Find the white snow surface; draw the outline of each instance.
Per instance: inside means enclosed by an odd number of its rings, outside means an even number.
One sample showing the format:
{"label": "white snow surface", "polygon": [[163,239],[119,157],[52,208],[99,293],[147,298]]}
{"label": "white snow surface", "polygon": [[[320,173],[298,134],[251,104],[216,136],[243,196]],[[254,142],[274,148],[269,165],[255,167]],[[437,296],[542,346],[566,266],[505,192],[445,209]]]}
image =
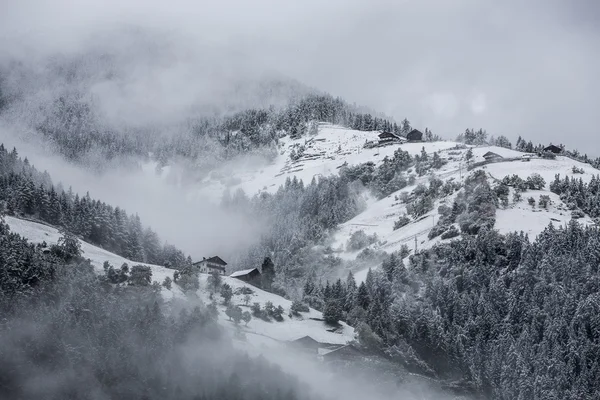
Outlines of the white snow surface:
{"label": "white snow surface", "polygon": [[[232,192],[239,188],[251,196],[262,191],[274,192],[290,177],[296,177],[308,183],[315,177],[337,174],[342,164],[353,165],[371,161],[379,165],[385,157],[391,157],[399,147],[413,155],[421,153],[423,147],[430,156],[436,151],[448,163],[433,173],[444,181],[452,180],[463,181],[472,171],[467,171],[466,149],[457,149],[457,143],[450,141],[396,144],[368,149],[363,148],[366,141],[376,140],[379,132],[364,132],[321,123],[317,135],[294,139],[285,137],[280,140],[278,155],[269,164],[253,162],[228,164],[208,175],[198,186],[198,193],[219,201],[225,189],[229,188]],[[508,208],[497,208],[495,228],[501,233],[524,231],[532,239],[550,224],[563,225],[571,219],[571,213],[556,195],[549,191],[549,185],[556,175],[574,177],[587,182],[600,172],[589,165],[561,156],[553,160],[534,158],[527,162],[521,160],[522,152],[493,146],[471,147],[475,163],[483,161],[483,154],[490,151],[501,155],[505,160],[477,167],[486,172],[491,185],[505,176],[515,174],[524,179],[537,172],[547,181],[544,190],[523,192],[523,199],[516,204],[511,201]],[[452,205],[453,196],[436,200],[433,211],[394,232],[393,226],[398,217],[406,212],[406,206],[395,199],[403,192],[409,193],[420,183],[427,183],[429,176],[417,178],[416,183],[378,201],[366,194],[367,207],[363,212],[340,226],[334,236],[332,246],[340,258],[353,260],[359,252],[346,250],[346,244],[353,231],[362,230],[368,235],[377,234],[378,240],[371,248],[388,252],[398,251],[405,244],[410,250],[428,248],[442,240],[438,237],[428,241],[427,235],[439,218],[437,208],[442,204]],[[344,343],[353,336],[352,328],[344,328],[342,334],[327,332],[322,322],[305,318],[301,321],[287,319],[288,301],[271,294],[256,290],[252,301],[264,302],[269,301],[286,309],[286,322],[281,323],[253,320],[247,329],[257,329],[252,333],[254,342],[272,343],[307,335],[333,343]],[[59,238],[58,230],[42,224],[6,217],[12,229],[33,241],[53,243]],[[90,259],[98,272],[102,272],[102,265],[105,260],[118,267],[125,262],[131,265],[135,263],[87,243],[82,243],[83,254]],[[537,201],[541,195],[549,195],[552,202],[548,209],[532,208],[526,201],[533,196]],[[160,282],[174,271],[152,264],[153,279]],[[305,153],[296,161],[290,160],[290,153],[301,145],[305,147]],[[175,285],[172,291],[163,290],[165,297],[184,296]],[[355,273],[358,283],[365,279],[367,269]],[[237,287],[245,283],[226,276],[226,281]],[[584,174],[573,174],[573,165],[584,170]],[[579,221],[585,224],[593,224],[592,220],[587,216]],[[320,314],[312,309],[310,316],[318,319]],[[169,170],[168,165],[161,174],[166,178]],[[225,318],[223,322],[227,327],[232,324]],[[147,166],[147,173],[153,173],[154,169]]]}
{"label": "white snow surface", "polygon": [[[491,185],[506,176],[515,174],[524,179],[536,173],[542,176],[546,182],[544,190],[536,191],[530,190],[522,194],[522,200],[516,203],[512,203],[512,188],[508,208],[497,207],[495,228],[502,234],[524,231],[532,241],[551,223],[557,226],[564,225],[571,220],[571,212],[555,193],[549,192],[549,185],[558,173],[562,179],[567,176],[589,182],[592,176],[600,174],[598,170],[587,164],[559,155],[555,160],[535,158],[525,162],[520,159],[523,153],[513,150],[492,146],[472,147],[474,163],[483,161],[482,155],[489,151],[500,154],[505,160],[484,165],[467,172],[464,157],[466,150],[461,150],[461,155],[454,156],[463,160],[453,160],[434,173],[444,181],[451,179],[462,181],[469,174],[479,169],[486,172]],[[369,247],[390,252],[399,250],[405,243],[412,251],[415,247],[415,236],[417,249],[428,248],[441,241],[440,237],[429,240],[427,235],[439,217],[437,209],[442,203],[451,206],[454,196],[437,200],[434,205],[434,209],[419,219],[395,231],[393,229],[394,220],[406,212],[406,207],[394,198],[402,192],[411,192],[415,186],[410,186],[372,204],[364,212],[340,226],[335,236],[334,247],[338,249],[338,256],[353,260],[358,252],[345,252],[345,244],[354,231],[363,230],[367,235],[377,234],[379,241]],[[540,208],[537,203],[541,195],[550,196],[551,202],[547,209]],[[368,268],[354,273],[358,283],[365,280]],[[584,225],[595,224],[588,215],[578,221]],[[584,174],[573,174],[572,169],[573,165],[584,170]],[[530,206],[526,200],[531,196],[536,200],[536,207]],[[448,151],[440,151],[441,158],[449,158]],[[426,151],[430,153],[430,143],[424,143]],[[428,177],[416,181],[426,181]],[[379,265],[371,265],[374,270]],[[510,160],[515,158],[519,158],[516,162]]]}
{"label": "white snow surface", "polygon": [[[386,156],[392,157],[399,144],[369,149],[362,148],[366,141],[378,140],[379,131],[358,131],[338,126],[326,124],[321,124],[317,135],[294,139],[284,137],[280,139],[278,155],[272,163],[255,165],[249,164],[232,166],[227,164],[221,169],[215,171],[201,183],[201,193],[219,201],[224,190],[228,188],[232,193],[239,188],[243,189],[246,194],[250,196],[263,191],[274,192],[285,183],[286,178],[295,176],[308,184],[315,177],[337,174],[342,164],[355,165],[370,161],[379,164]],[[427,143],[428,151],[432,152],[453,147],[457,143],[443,142]],[[423,143],[406,143],[401,145],[402,149],[414,155],[420,153]],[[305,146],[304,156],[295,161],[290,160],[290,154],[293,149],[301,145]]]}
{"label": "white snow surface", "polygon": [[257,268],[252,268],[250,269],[240,270],[235,272],[231,274],[230,273],[230,277],[236,277],[245,275],[251,272]]}
{"label": "white snow surface", "polygon": [[[412,155],[420,154],[423,147],[430,157],[435,151],[449,163],[433,173],[444,181],[451,180],[462,181],[474,170],[468,171],[466,158],[467,148],[457,149],[458,143],[451,141],[395,144],[368,149],[363,147],[367,141],[377,141],[378,131],[367,132],[321,123],[317,135],[304,137],[299,139],[281,138],[276,158],[270,163],[247,162],[227,164],[211,173],[198,186],[198,194],[219,201],[227,188],[232,192],[240,188],[249,196],[265,191],[273,193],[289,178],[295,177],[302,180],[307,184],[315,177],[338,174],[341,165],[356,165],[370,161],[379,165],[385,157],[392,157],[398,147]],[[496,153],[504,158],[498,162],[476,167],[485,171],[491,184],[505,176],[515,174],[525,179],[534,173],[540,174],[546,181],[545,190],[539,193],[530,191],[523,194],[523,200],[516,204],[511,201],[506,209],[498,208],[495,228],[504,233],[515,231],[525,231],[533,240],[549,223],[563,224],[571,219],[570,213],[557,196],[548,191],[549,186],[556,174],[583,179],[584,183],[600,172],[589,165],[561,156],[553,160],[534,157],[528,162],[522,161],[523,152],[494,146],[470,146],[473,153],[472,164],[484,161],[483,155],[489,151]],[[441,241],[439,237],[429,241],[427,235],[438,219],[437,208],[444,203],[451,206],[453,197],[437,200],[432,211],[423,217],[394,232],[393,226],[398,217],[406,212],[406,206],[395,199],[402,192],[410,193],[418,183],[427,183],[429,176],[417,178],[416,184],[405,188],[381,200],[377,200],[366,194],[367,208],[360,214],[340,226],[334,236],[332,245],[337,256],[349,260],[354,260],[359,252],[346,250],[346,244],[353,231],[362,230],[368,235],[377,234],[379,240],[370,248],[391,252],[399,250],[404,244],[412,250],[428,248]],[[553,203],[546,210],[532,209],[526,199],[533,196],[537,201],[542,194],[549,195]],[[305,146],[304,154],[296,161],[291,160],[290,153],[300,147]],[[359,282],[367,275],[366,270],[357,272],[356,277]],[[572,174],[573,165],[584,170],[584,174]],[[587,217],[579,221],[585,224],[592,223],[591,219]]]}
{"label": "white snow surface", "polygon": [[[354,339],[354,329],[341,321],[339,327],[332,332],[333,328],[327,325],[322,320],[322,313],[313,309],[306,313],[301,313],[300,317],[288,317],[289,312],[292,302],[277,295],[264,291],[235,278],[223,277],[223,282],[229,284],[235,293],[236,289],[243,287],[249,287],[253,292],[247,306],[244,300],[245,295],[234,295],[231,302],[241,307],[243,311],[249,311],[253,303],[258,302],[262,309],[269,300],[275,307],[280,306],[285,310],[284,321],[280,322],[273,320],[269,322],[254,317],[247,326],[242,322],[239,326],[246,336],[248,343],[258,347],[269,346],[283,346],[285,342],[297,339],[304,336],[309,336],[322,343],[345,344]],[[233,322],[225,314],[226,307],[221,304],[221,297],[217,294],[213,297],[218,300],[219,318],[222,324],[233,331],[237,329]],[[210,302],[207,281],[209,275],[201,274],[201,288],[198,294],[206,303]]]}
{"label": "white snow surface", "polygon": [[[283,322],[267,322],[254,317],[247,327],[242,322],[240,326],[247,338],[247,344],[258,348],[284,346],[286,341],[295,339],[307,335],[320,342],[338,344],[344,344],[354,339],[354,329],[344,323],[340,323],[340,327],[334,332],[329,332],[331,328],[321,321],[311,319],[322,319],[322,313],[313,309],[306,313],[301,313],[301,317],[288,318],[291,302],[277,295],[269,293],[231,277],[223,276],[223,283],[228,283],[234,291],[238,288],[245,286],[250,287],[253,291],[249,305],[258,302],[264,308],[265,303],[271,301],[275,307],[281,306],[285,309]],[[147,265],[151,267],[153,281],[162,282],[167,275],[172,278],[175,271],[161,266],[136,262],[127,259],[80,240],[83,257],[88,258],[98,274],[104,273],[103,263],[108,260],[114,267],[119,267],[124,263],[130,265]],[[57,243],[61,235],[56,228],[40,223],[8,216],[4,219],[10,227],[12,232],[18,233],[33,243],[40,243],[45,242],[49,245]],[[171,290],[162,289],[162,294],[167,302],[174,299],[183,300],[187,298],[177,284],[173,284]],[[217,294],[220,323],[229,330],[235,331],[236,327],[225,315],[226,307],[221,304],[222,298]],[[209,274],[200,274],[200,288],[196,294],[206,304],[210,303],[206,282]],[[240,305],[245,311],[250,309],[243,303],[244,295],[234,295],[232,302]]]}

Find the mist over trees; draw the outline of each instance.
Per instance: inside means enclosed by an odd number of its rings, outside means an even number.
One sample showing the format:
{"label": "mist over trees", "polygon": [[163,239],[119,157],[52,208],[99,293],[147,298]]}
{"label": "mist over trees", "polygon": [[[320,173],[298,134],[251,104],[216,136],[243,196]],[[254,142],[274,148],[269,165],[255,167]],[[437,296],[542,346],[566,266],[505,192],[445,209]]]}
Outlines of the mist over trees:
{"label": "mist over trees", "polygon": [[[256,154],[266,157],[273,157],[279,137],[286,135],[296,138],[315,133],[318,122],[327,122],[361,130],[386,130],[405,135],[411,127],[407,119],[400,125],[389,118],[364,108],[349,104],[340,98],[304,86],[292,80],[274,77],[254,77],[246,81],[227,83],[233,91],[228,97],[211,99],[212,104],[190,104],[185,111],[165,116],[164,120],[149,125],[150,116],[131,121],[126,118],[115,120],[110,102],[123,102],[124,92],[111,92],[115,99],[103,98],[101,93],[94,92],[98,87],[111,88],[128,79],[127,83],[135,86],[138,82],[123,65],[141,60],[130,60],[105,49],[78,54],[58,56],[51,60],[45,60],[45,69],[29,68],[18,63],[0,66],[0,117],[10,125],[14,123],[24,124],[38,137],[66,159],[87,167],[104,169],[115,163],[130,165],[135,160],[151,158],[159,162],[159,166],[182,162],[189,168],[198,169],[214,167],[217,163],[241,155]],[[140,41],[141,52],[155,51],[145,38],[133,38]],[[156,60],[144,60],[150,69],[157,68]],[[243,104],[234,105],[237,97],[252,99]],[[39,90],[45,90],[45,96],[37,95]],[[167,99],[159,99],[159,104],[168,103]]]}
{"label": "mist over trees", "polygon": [[162,243],[156,233],[148,227],[144,227],[138,215],[129,215],[123,209],[109,205],[99,200],[93,199],[87,194],[81,197],[69,190],[65,191],[60,185],[55,186],[47,172],[40,172],[25,158],[20,158],[16,149],[9,151],[0,143],[0,212],[5,212],[10,215],[35,219],[69,231],[86,241],[134,261],[145,262],[181,269],[190,263],[182,251],[171,245]]}
{"label": "mist over trees", "polygon": [[[523,191],[544,189],[546,182],[538,175],[524,180],[514,175],[491,187],[483,171],[469,175],[463,185],[426,176],[445,165],[439,153],[412,155],[400,148],[378,165],[371,162],[339,168],[339,176],[320,177],[309,182],[289,178],[276,192],[248,196],[241,191],[224,194],[221,207],[261,220],[269,227],[249,250],[241,253],[231,264],[261,268],[263,288],[295,300],[290,312],[298,314],[310,306],[322,311],[324,322],[333,328],[342,320],[354,326],[365,351],[388,358],[421,375],[454,382],[495,399],[592,399],[597,397],[600,353],[598,229],[581,227],[575,222],[559,229],[549,226],[534,242],[522,233],[501,235],[494,231],[496,208],[507,205],[511,186],[518,201]],[[26,159],[0,145],[0,206],[7,214],[42,221],[65,230],[64,238],[45,252],[0,224],[0,398],[85,398],[210,399],[215,398],[264,399],[309,398],[301,386],[264,361],[252,359],[231,351],[216,323],[214,305],[173,313],[164,306],[160,291],[175,284],[188,293],[199,290],[198,275],[180,249],[160,243],[158,235],[122,209],[54,185],[49,175],[36,170]],[[53,71],[63,82],[77,83],[54,92],[40,108],[25,109],[18,88],[7,84],[7,71],[0,69],[0,117],[9,122],[27,116],[30,129],[65,158],[81,165],[107,167],[120,160],[154,159],[160,168],[180,161],[191,169],[209,170],[223,161],[254,154],[269,158],[276,156],[280,137],[299,138],[316,134],[320,121],[365,131],[378,130],[404,135],[413,128],[407,119],[397,123],[387,117],[358,108],[337,97],[302,88],[276,105],[264,104],[196,114],[152,128],[110,122],[82,86],[90,72],[77,63],[56,64]],[[352,274],[335,280],[343,268],[353,265],[337,257],[329,239],[336,228],[364,210],[363,192],[368,189],[378,200],[418,182],[413,191],[397,198],[407,209],[393,227],[397,230],[432,211],[436,200],[456,194],[454,201],[437,209],[440,217],[428,237],[446,240],[433,248],[410,254],[407,248],[390,255],[364,251],[358,255],[381,267],[370,271],[359,285]],[[589,181],[558,176],[549,185],[574,214],[600,218],[600,178],[596,176]],[[179,269],[173,280],[154,282],[148,266],[105,266],[105,274],[97,276],[79,253],[77,237],[130,259]],[[232,323],[252,326],[252,318],[280,321],[285,310],[255,303],[249,312],[232,303],[233,290],[216,275],[209,279],[212,296],[222,299]],[[544,145],[518,138],[514,146],[506,136],[491,137],[484,129],[468,129],[456,139],[472,146],[492,145],[542,154]],[[357,230],[346,246],[357,253],[379,240]],[[599,167],[600,161],[561,147],[565,156]],[[425,128],[426,141],[440,139]],[[298,145],[291,159],[298,159],[304,150]],[[538,206],[547,207],[549,199],[541,195]]]}
{"label": "mist over trees", "polygon": [[148,285],[144,268],[133,268],[127,285],[111,283],[108,276],[95,274],[91,265],[69,243],[73,239],[68,236],[47,253],[10,231],[7,225],[0,220],[0,314],[0,397],[4,399],[96,399],[100,398],[123,399],[304,399],[315,398],[296,380],[286,375],[263,359],[255,359],[234,350],[215,321],[215,315],[203,307],[185,308],[178,314],[164,307],[160,285]]}

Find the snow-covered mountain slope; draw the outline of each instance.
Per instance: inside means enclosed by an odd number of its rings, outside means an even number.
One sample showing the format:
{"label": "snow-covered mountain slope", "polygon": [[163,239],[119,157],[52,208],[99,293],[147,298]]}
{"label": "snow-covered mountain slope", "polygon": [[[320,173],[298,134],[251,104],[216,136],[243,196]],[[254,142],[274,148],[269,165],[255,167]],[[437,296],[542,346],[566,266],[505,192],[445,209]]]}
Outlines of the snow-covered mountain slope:
{"label": "snow-covered mountain slope", "polygon": [[[398,146],[390,146],[366,149],[362,147],[368,141],[376,141],[380,132],[376,131],[359,131],[332,125],[322,124],[318,130],[318,134],[297,139],[286,137],[280,139],[279,152],[274,161],[268,164],[258,163],[228,164],[210,174],[200,185],[203,194],[218,200],[226,188],[233,191],[239,188],[243,189],[246,194],[251,196],[262,191],[274,192],[285,182],[288,177],[296,177],[308,183],[315,177],[337,174],[342,164],[355,165],[370,161],[379,164],[386,156],[391,157]],[[455,146],[455,142],[436,142],[427,144],[428,151],[432,152],[447,149]],[[420,153],[423,143],[407,143],[401,146],[406,151],[414,155]],[[302,156],[295,160],[289,158],[292,151],[297,152],[302,145],[305,149]]]}
{"label": "snow-covered mountain slope", "polygon": [[[471,147],[473,158],[466,162],[467,148],[458,149],[456,142],[449,141],[418,143],[406,143],[366,149],[363,145],[368,141],[376,141],[379,132],[364,132],[326,124],[320,124],[318,134],[297,139],[282,138],[279,145],[279,154],[270,164],[226,165],[210,174],[202,183],[200,191],[218,201],[227,187],[231,192],[241,187],[249,196],[264,191],[274,192],[290,176],[309,182],[315,177],[337,174],[342,165],[355,165],[370,161],[379,165],[385,157],[391,157],[399,147],[413,155],[420,154],[423,148],[431,156],[435,151],[448,162],[433,174],[444,181],[462,182],[469,174],[478,169],[485,171],[491,185],[506,176],[515,174],[524,179],[536,173],[542,176],[546,182],[545,190],[524,192],[522,200],[497,210],[495,228],[502,233],[522,231],[533,237],[539,234],[549,223],[564,224],[572,218],[570,212],[557,196],[549,191],[549,185],[556,175],[580,178],[585,182],[600,172],[589,165],[561,156],[551,159],[532,158],[528,163],[522,160],[523,152],[492,146]],[[429,176],[418,177],[414,185],[407,187],[380,200],[365,195],[368,207],[365,211],[340,226],[334,237],[333,246],[339,256],[345,259],[354,259],[358,251],[346,251],[346,243],[354,231],[363,230],[367,235],[377,234],[379,240],[370,247],[390,252],[398,250],[404,245],[408,245],[410,249],[430,247],[442,240],[438,237],[428,241],[427,235],[438,220],[437,208],[442,204],[452,205],[454,195],[436,200],[433,210],[420,218],[397,230],[393,229],[394,223],[400,215],[406,213],[406,207],[397,200],[401,192],[409,193],[420,183],[427,183]],[[541,195],[550,195],[551,203],[547,209],[532,208],[526,200],[531,196],[537,201]],[[483,155],[489,152],[496,153],[503,158],[499,162],[467,168],[485,161]],[[573,174],[572,169],[573,165],[583,170],[584,174]],[[294,161],[291,156],[303,148],[302,155]],[[579,221],[585,224],[594,223],[587,216]]]}
{"label": "snow-covered mountain slope", "polygon": [[[496,222],[494,227],[501,233],[518,232],[522,231],[533,238],[543,231],[550,224],[563,225],[571,220],[571,212],[555,193],[549,192],[549,185],[556,175],[573,177],[587,182],[600,172],[589,165],[559,155],[555,160],[536,158],[524,163],[520,158],[523,154],[517,151],[491,146],[473,148],[473,164],[484,160],[482,155],[490,151],[503,156],[506,160],[477,167],[466,172],[466,163],[462,159],[467,150],[461,150],[461,155],[455,154],[455,161],[451,161],[441,170],[434,173],[444,181],[452,180],[461,181],[469,174],[479,169],[486,172],[489,183],[493,184],[508,175],[517,175],[524,179],[536,173],[542,176],[546,182],[544,190],[530,190],[523,194],[519,202],[510,202],[507,208],[499,207],[496,212]],[[362,230],[368,235],[378,234],[378,241],[370,248],[390,252],[399,250],[403,245],[407,245],[410,250],[428,248],[443,240],[439,236],[429,241],[427,235],[439,218],[437,209],[441,204],[452,205],[454,195],[436,200],[432,211],[398,230],[393,230],[394,221],[406,212],[406,205],[401,204],[396,198],[401,192],[410,193],[420,181],[418,179],[416,184],[405,188],[387,197],[369,205],[364,212],[340,226],[335,236],[334,247],[338,249],[338,255],[347,259],[354,259],[358,252],[350,252],[345,249],[346,242],[355,231]],[[527,199],[532,196],[537,204],[541,195],[549,196],[551,201],[546,209],[530,206]],[[356,272],[356,280],[360,282],[366,278],[367,269]],[[578,220],[584,225],[595,224],[588,215]],[[583,170],[584,174],[574,174],[572,170],[573,165]],[[441,158],[447,158],[447,151],[440,151]],[[424,143],[425,149],[429,153],[428,144]]]}
{"label": "snow-covered mountain slope", "polygon": [[[271,347],[285,346],[287,341],[294,340],[304,336],[309,336],[322,343],[336,344],[343,345],[354,339],[354,329],[343,322],[335,328],[326,325],[322,320],[322,313],[311,308],[308,312],[301,313],[298,317],[288,315],[292,302],[274,294],[262,290],[237,279],[229,277],[223,277],[223,283],[227,283],[232,287],[234,294],[231,303],[241,307],[243,311],[249,311],[253,303],[259,303],[263,309],[267,302],[273,303],[274,307],[281,306],[284,310],[283,321],[279,322],[272,319],[268,322],[258,318],[253,318],[247,326],[242,322],[237,328],[225,313],[226,307],[220,303],[222,299],[218,294],[213,297],[218,300],[219,318],[223,325],[233,331],[240,329],[244,333],[249,344],[260,347],[264,346]],[[209,293],[207,286],[208,275],[201,274],[199,295],[204,302],[210,302]],[[244,287],[251,289],[252,293],[247,306],[243,294],[235,294],[237,290]]]}
{"label": "snow-covered mountain slope", "polygon": [[[334,329],[322,322],[322,313],[312,309],[298,317],[288,317],[291,302],[277,295],[269,293],[231,277],[223,276],[223,283],[229,284],[234,291],[245,286],[250,288],[253,292],[250,296],[249,306],[257,301],[263,308],[267,302],[272,302],[275,307],[281,306],[284,310],[283,322],[274,321],[268,322],[255,318],[246,326],[242,323],[239,328],[246,336],[246,344],[256,348],[285,346],[287,341],[296,339],[307,335],[322,343],[345,344],[354,339],[354,329],[343,323]],[[103,263],[107,261],[117,268],[126,262],[129,266],[136,265],[147,265],[151,267],[153,281],[161,282],[168,276],[172,278],[175,271],[161,266],[132,261],[80,240],[83,257],[90,259],[97,273],[103,273]],[[33,243],[40,243],[45,242],[49,245],[57,243],[61,235],[56,228],[39,223],[7,216],[5,220],[13,232],[18,233]],[[167,302],[172,301],[185,300],[187,297],[177,285],[173,284],[171,289],[162,288],[162,294]],[[226,307],[221,304],[222,298],[217,294],[215,298],[219,304],[218,308],[220,313],[219,319],[221,324],[234,334],[238,329],[228,318],[225,314]],[[196,294],[206,305],[210,302],[207,281],[208,275],[200,274],[200,288]],[[244,303],[244,295],[233,295],[232,303],[238,305],[245,310],[250,310]]]}
{"label": "snow-covered mountain slope", "polygon": [[[90,259],[92,265],[97,273],[104,273],[103,265],[106,260],[117,269],[125,262],[131,267],[133,265],[146,265],[151,267],[152,271],[152,280],[161,282],[168,276],[173,277],[173,270],[161,266],[136,262],[127,259],[88,243],[80,240],[82,253],[83,257]],[[40,223],[8,216],[5,216],[5,221],[10,227],[11,231],[20,235],[27,239],[32,243],[40,243],[44,242],[48,245],[56,244],[61,236],[60,232],[55,227]],[[168,299],[174,296],[182,294],[178,287],[170,293],[163,290],[163,295]]]}
{"label": "snow-covered mountain slope", "polygon": [[[535,173],[540,174],[546,182],[545,190],[538,191],[529,191],[523,194],[523,200],[504,209],[499,208],[496,215],[497,219],[495,227],[502,233],[517,231],[523,231],[531,236],[536,236],[551,222],[563,224],[571,219],[570,213],[556,194],[549,192],[549,185],[556,175],[580,178],[587,183],[592,176],[600,172],[589,165],[560,156],[554,160],[544,159],[536,159],[526,162],[510,159],[520,157],[523,153],[517,151],[491,146],[472,148],[474,164],[483,160],[482,155],[490,151],[503,156],[507,161],[492,163],[467,171],[466,162],[462,161],[467,150],[453,150],[455,160],[451,160],[441,169],[433,173],[444,181],[452,180],[461,181],[469,174],[479,169],[485,170],[491,183],[513,174],[525,179]],[[367,210],[339,227],[334,247],[342,249],[352,233],[362,229],[367,235],[377,234],[379,238],[379,248],[388,251],[397,251],[403,243],[414,248],[414,237],[417,236],[417,246],[424,245],[428,247],[440,240],[427,241],[427,235],[438,219],[437,207],[442,204],[452,205],[453,196],[437,200],[431,212],[397,231],[393,231],[394,220],[406,212],[406,206],[402,205],[395,198],[402,192],[410,193],[418,183],[427,181],[428,177],[423,177],[414,184],[369,205]],[[537,201],[540,195],[549,195],[552,202],[548,208],[544,210],[533,208],[527,204],[527,198],[532,197]],[[575,174],[571,171],[573,166],[583,169],[584,174]],[[429,154],[433,144],[423,142],[423,146]],[[591,218],[585,217],[579,221],[585,223],[592,223]],[[448,158],[448,151],[440,151],[441,158]],[[338,253],[347,258],[356,254],[342,252]]]}

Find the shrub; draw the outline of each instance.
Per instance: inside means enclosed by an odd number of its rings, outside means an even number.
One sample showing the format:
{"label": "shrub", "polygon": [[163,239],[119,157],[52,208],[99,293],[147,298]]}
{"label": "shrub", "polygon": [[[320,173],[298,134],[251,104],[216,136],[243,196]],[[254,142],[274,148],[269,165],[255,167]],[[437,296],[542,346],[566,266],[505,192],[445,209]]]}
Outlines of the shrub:
{"label": "shrub", "polygon": [[417,199],[407,206],[407,210],[408,214],[412,216],[413,218],[417,218],[425,214],[433,209],[433,201],[431,197],[427,195],[423,195],[417,198]]}
{"label": "shrub", "polygon": [[428,234],[428,238],[431,239],[432,239],[440,235],[446,231],[447,230],[447,226],[439,225],[434,226],[430,232]]}
{"label": "shrub", "polygon": [[303,145],[299,145],[298,144],[297,149],[292,149],[290,153],[290,159],[293,161],[295,161],[302,157],[305,151],[305,146]]}
{"label": "shrub", "polygon": [[549,203],[551,203],[550,197],[547,195],[541,195],[538,201],[539,206],[544,208],[546,209]]}
{"label": "shrub", "polygon": [[252,315],[254,315],[256,317],[261,317],[263,312],[261,308],[261,307],[260,303],[256,302],[252,305],[251,309]]}
{"label": "shrub", "polygon": [[404,191],[405,192],[401,192],[397,199],[399,201],[403,204],[409,203],[408,202],[410,197],[409,196],[408,192]]}
{"label": "shrub", "polygon": [[233,292],[231,286],[226,283],[221,286],[220,293],[221,297],[223,297],[224,303],[225,305],[229,304],[233,295]]}
{"label": "shrub", "polygon": [[441,234],[441,239],[448,239],[456,237],[460,234],[457,228],[453,225],[451,225],[445,232]]}
{"label": "shrub", "polygon": [[119,284],[127,281],[129,277],[128,276],[129,268],[125,262],[118,271],[114,269],[115,268],[106,261],[103,266],[104,267],[105,275],[107,281],[113,284]]}
{"label": "shrub", "polygon": [[249,311],[244,311],[241,316],[241,318],[245,323],[246,327],[250,321],[251,321],[252,317]]}
{"label": "shrub", "polygon": [[218,272],[214,272],[212,273],[211,273],[207,281],[209,288],[212,293],[215,293],[219,288],[222,282],[222,278],[220,274]]}
{"label": "shrub", "polygon": [[578,209],[577,210],[573,210],[571,213],[571,217],[574,219],[577,219],[585,217],[585,215],[583,211]]}
{"label": "shrub", "polygon": [[164,280],[162,284],[162,286],[166,288],[167,290],[171,290],[172,286],[172,281],[170,277],[168,275]]}
{"label": "shrub", "polygon": [[244,286],[235,289],[234,294],[237,295],[250,295],[254,294],[254,289],[253,291],[250,287]]}
{"label": "shrub", "polygon": [[178,277],[177,284],[185,291],[197,291],[199,288],[199,281],[197,272],[191,268],[185,270],[180,272],[179,279]]}
{"label": "shrub", "polygon": [[323,317],[325,322],[330,325],[336,325],[342,316],[342,308],[337,300],[329,300],[325,305],[323,313]]}
{"label": "shrub", "polygon": [[427,186],[423,185],[425,184],[420,183],[413,191],[413,193],[415,196],[419,196],[424,194],[428,191]]}
{"label": "shrub", "polygon": [[396,230],[401,228],[409,224],[411,220],[410,219],[408,216],[404,215],[403,215],[399,217],[399,218],[394,224],[393,230]]}
{"label": "shrub", "polygon": [[375,234],[369,236],[362,230],[358,230],[352,234],[346,245],[348,251],[355,251],[360,250],[376,242],[377,240],[377,235]]}
{"label": "shrub", "polygon": [[272,309],[270,316],[271,316],[277,321],[282,321],[283,319],[284,310],[282,306],[280,305]]}
{"label": "shrub", "polygon": [[529,197],[528,200],[528,204],[532,206],[533,207],[535,207],[535,203],[536,203],[535,199],[533,197]]}
{"label": "shrub", "polygon": [[526,183],[528,188],[532,190],[541,190],[545,188],[546,183],[542,176],[536,173],[533,174],[527,178]]}
{"label": "shrub", "polygon": [[148,286],[151,284],[152,272],[149,266],[138,265],[134,265],[131,269],[129,280],[129,284],[135,286]]}
{"label": "shrub", "polygon": [[557,155],[549,151],[545,151],[542,153],[542,157],[546,159],[555,159]]}
{"label": "shrub", "polygon": [[293,301],[290,310],[293,315],[298,315],[302,312],[308,312],[310,311],[309,307],[305,304],[299,301]]}
{"label": "shrub", "polygon": [[583,174],[584,172],[585,171],[581,168],[576,167],[578,166],[573,166],[572,168],[572,172],[575,174]]}
{"label": "shrub", "polygon": [[236,325],[241,321],[243,312],[242,313],[242,309],[239,306],[229,305],[226,310],[226,315],[230,318],[228,319],[233,320]]}
{"label": "shrub", "polygon": [[516,189],[515,190],[513,193],[513,202],[516,203],[522,200],[522,196],[520,191]]}

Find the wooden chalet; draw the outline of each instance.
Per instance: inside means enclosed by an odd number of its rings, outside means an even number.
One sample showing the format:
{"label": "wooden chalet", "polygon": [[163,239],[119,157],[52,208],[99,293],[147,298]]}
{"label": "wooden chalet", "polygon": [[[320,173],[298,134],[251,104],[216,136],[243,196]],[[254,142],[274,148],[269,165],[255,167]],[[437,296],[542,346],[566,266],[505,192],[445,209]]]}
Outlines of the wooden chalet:
{"label": "wooden chalet", "polygon": [[550,144],[550,145],[544,148],[544,152],[550,152],[556,154],[558,154],[562,152],[562,148],[552,144]]}
{"label": "wooden chalet", "polygon": [[310,354],[316,355],[320,355],[325,354],[329,352],[344,346],[339,344],[327,343],[320,342],[311,337],[307,335],[294,340],[288,341],[288,345],[293,348]]}
{"label": "wooden chalet", "polygon": [[415,128],[408,133],[406,139],[407,137],[408,142],[421,142],[423,139],[423,133]]}
{"label": "wooden chalet", "polygon": [[341,361],[352,361],[357,359],[363,356],[362,352],[352,344],[348,344],[337,348],[330,351],[322,352],[321,357],[322,361],[326,362]]}
{"label": "wooden chalet", "polygon": [[294,348],[311,353],[318,354],[318,349],[322,347],[322,344],[309,336],[304,336],[289,342],[289,345]]}
{"label": "wooden chalet", "polygon": [[214,256],[206,259],[205,256],[202,261],[197,262],[192,265],[197,268],[198,268],[199,272],[211,274],[216,272],[221,275],[225,275],[226,267],[227,263],[218,256]]}
{"label": "wooden chalet", "polygon": [[500,155],[496,153],[489,151],[483,155],[483,158],[487,161],[493,161],[502,159],[504,158]]}
{"label": "wooden chalet", "polygon": [[401,142],[405,141],[405,139],[399,135],[396,134],[388,131],[384,131],[378,135],[379,139],[379,144],[389,143],[396,142]]}
{"label": "wooden chalet", "polygon": [[254,285],[257,285],[260,281],[261,274],[258,268],[249,269],[237,271],[231,274],[230,277],[232,277]]}

